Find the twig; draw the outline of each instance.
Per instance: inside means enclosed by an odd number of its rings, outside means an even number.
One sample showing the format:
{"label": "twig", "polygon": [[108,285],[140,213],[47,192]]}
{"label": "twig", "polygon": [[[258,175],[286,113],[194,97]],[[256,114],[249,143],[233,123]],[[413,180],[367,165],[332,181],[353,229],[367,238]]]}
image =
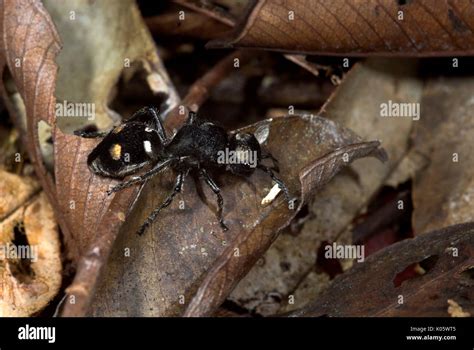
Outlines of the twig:
{"label": "twig", "polygon": [[321,65],[317,63],[307,61],[306,56],[304,55],[297,55],[285,54],[284,57],[289,60],[310,72],[311,73],[316,76],[319,76],[319,70],[323,70],[329,73],[333,69],[329,66],[325,65]]}
{"label": "twig", "polygon": [[174,0],[175,3],[181,6],[185,7],[194,11],[202,14],[210,18],[212,18],[230,27],[235,27],[235,19],[229,15],[224,12],[215,10],[217,9],[209,5],[207,7],[204,3],[200,6],[197,4],[189,2],[186,0]]}

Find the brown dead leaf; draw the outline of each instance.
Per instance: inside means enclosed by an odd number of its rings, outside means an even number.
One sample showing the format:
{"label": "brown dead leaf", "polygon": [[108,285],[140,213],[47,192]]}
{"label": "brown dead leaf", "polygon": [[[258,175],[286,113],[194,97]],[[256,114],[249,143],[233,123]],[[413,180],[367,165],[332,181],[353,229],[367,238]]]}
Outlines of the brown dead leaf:
{"label": "brown dead leaf", "polygon": [[[453,226],[421,235],[415,238],[402,241],[386,248],[370,256],[362,263],[357,265],[348,273],[338,276],[327,290],[309,307],[295,312],[292,316],[318,317],[323,316],[401,316],[448,317],[447,299],[456,299],[461,295],[464,301],[463,310],[472,314],[474,310],[474,284],[472,271],[474,267],[474,223]],[[424,266],[424,274],[405,281],[398,288],[394,284],[394,279],[401,272],[416,263]]]}
{"label": "brown dead leaf", "polygon": [[231,38],[210,42],[209,47],[236,47],[259,48],[289,52],[324,55],[392,55],[415,56],[470,55],[474,52],[474,9],[468,1],[454,0],[447,2],[440,2],[433,6],[432,0],[411,0],[402,5],[393,0],[359,0],[355,1],[339,0],[284,0],[278,1],[254,0],[246,16]]}
{"label": "brown dead leaf", "polygon": [[[12,316],[19,317],[31,316],[42,310],[57,294],[61,285],[62,273],[59,234],[53,211],[44,193],[40,193],[8,216],[0,224],[0,317]],[[4,181],[2,176],[0,181]]]}

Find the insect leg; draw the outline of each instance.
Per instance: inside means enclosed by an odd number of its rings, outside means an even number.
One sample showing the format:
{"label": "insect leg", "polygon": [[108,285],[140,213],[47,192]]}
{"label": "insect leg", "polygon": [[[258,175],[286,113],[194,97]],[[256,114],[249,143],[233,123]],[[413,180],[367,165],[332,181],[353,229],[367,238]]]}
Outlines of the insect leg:
{"label": "insect leg", "polygon": [[274,171],[279,172],[279,163],[277,159],[270,153],[269,152],[265,152],[264,154],[263,152],[261,158],[264,159],[268,159],[268,158],[272,160],[273,164],[272,170],[276,170]]}
{"label": "insect leg", "polygon": [[200,173],[203,177],[206,183],[211,189],[215,194],[217,197],[218,204],[218,208],[217,217],[220,225],[224,232],[228,230],[228,228],[225,224],[222,216],[223,210],[223,198],[220,192],[220,188],[218,186],[214,181],[209,174],[205,169],[200,169]]}
{"label": "insect leg", "polygon": [[148,107],[144,107],[137,111],[130,117],[128,121],[133,121],[131,120],[138,119],[141,115],[151,114],[153,118],[155,128],[159,138],[161,144],[164,145],[168,142],[168,137],[167,137],[165,129],[159,116],[159,112],[158,111],[155,107],[149,106]]}
{"label": "insect leg", "polygon": [[135,184],[144,182],[151,177],[152,177],[161,171],[168,166],[177,159],[172,158],[158,163],[151,169],[142,175],[133,177],[129,180],[123,182],[113,187],[107,191],[108,196],[109,195],[129,187]]}
{"label": "insect leg", "polygon": [[197,117],[197,114],[195,112],[191,111],[189,111],[188,116],[188,120],[187,118],[186,124],[192,124],[196,121]]}
{"label": "insect leg", "polygon": [[286,200],[289,202],[291,202],[291,200],[288,188],[286,186],[283,181],[276,176],[270,168],[263,165],[258,165],[257,168],[267,173],[278,185],[283,192]]}
{"label": "insect leg", "polygon": [[74,135],[79,136],[85,138],[99,138],[104,137],[111,131],[93,131],[79,130],[75,130],[74,133]]}
{"label": "insect leg", "polygon": [[147,107],[149,112],[153,115],[157,132],[159,138],[162,145],[166,145],[169,141],[164,127],[163,125],[157,109],[153,107]]}
{"label": "insect leg", "polygon": [[140,235],[142,235],[148,227],[156,218],[161,210],[171,204],[173,200],[177,193],[181,192],[183,181],[186,175],[184,172],[180,172],[177,177],[175,183],[173,190],[167,197],[161,205],[155,209],[153,211],[147,218],[140,228],[137,233]]}

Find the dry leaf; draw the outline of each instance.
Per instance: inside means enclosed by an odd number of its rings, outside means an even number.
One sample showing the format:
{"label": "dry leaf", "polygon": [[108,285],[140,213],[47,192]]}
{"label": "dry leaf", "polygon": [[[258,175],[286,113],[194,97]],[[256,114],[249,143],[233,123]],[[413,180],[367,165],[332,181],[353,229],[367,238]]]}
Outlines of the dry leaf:
{"label": "dry leaf", "polygon": [[[0,222],[0,246],[1,250],[0,269],[0,317],[12,316],[19,317],[31,316],[42,310],[57,294],[61,285],[62,272],[59,235],[57,226],[52,209],[45,194],[41,193],[32,199]],[[1,182],[4,177],[0,177]]]}
{"label": "dry leaf", "polygon": [[36,194],[39,192],[39,184],[33,179],[29,177],[22,177],[0,169],[0,220],[4,219],[11,214]]}
{"label": "dry leaf", "polygon": [[436,7],[431,0],[411,0],[402,5],[393,0],[359,0],[355,1],[337,0],[282,0],[278,1],[254,0],[245,18],[239,26],[232,37],[224,40],[217,40],[210,43],[210,47],[236,47],[261,48],[280,51],[322,55],[396,55],[411,56],[472,55],[474,48],[474,38],[472,31],[474,27],[474,9],[468,1],[454,0],[447,2],[439,2]]}
{"label": "dry leaf", "polygon": [[[362,263],[358,264],[348,272],[335,278],[331,286],[313,303],[309,307],[295,312],[292,316],[308,316],[312,317],[331,316],[416,316],[448,317],[446,300],[463,296],[464,301],[463,310],[472,314],[474,310],[474,283],[473,279],[474,255],[474,224],[470,223],[450,227],[421,235],[415,238],[402,241],[388,247],[370,256]],[[394,279],[400,273],[417,262],[424,267],[424,274],[402,282],[401,286],[395,286]]]}

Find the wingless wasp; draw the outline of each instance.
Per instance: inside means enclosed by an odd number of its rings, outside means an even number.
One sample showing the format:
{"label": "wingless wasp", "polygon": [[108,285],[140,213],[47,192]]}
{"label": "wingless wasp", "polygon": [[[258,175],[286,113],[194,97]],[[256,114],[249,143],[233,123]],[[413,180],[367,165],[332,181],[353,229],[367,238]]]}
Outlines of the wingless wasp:
{"label": "wingless wasp", "polygon": [[[224,232],[228,229],[224,222],[222,214],[224,202],[218,186],[212,176],[217,171],[227,171],[238,176],[249,177],[257,168],[268,174],[283,192],[287,201],[291,202],[289,192],[285,184],[273,172],[278,170],[277,160],[268,152],[263,152],[255,136],[250,133],[229,133],[219,126],[211,122],[199,119],[195,113],[189,112],[187,121],[172,138],[168,138],[157,110],[153,107],[144,107],[135,113],[132,117],[107,132],[79,130],[75,132],[76,135],[88,138],[104,137],[88,156],[87,162],[91,172],[101,176],[122,179],[129,175],[135,175],[110,189],[108,195],[136,184],[140,184],[168,168],[173,169],[177,174],[173,189],[160,206],[154,209],[137,232],[141,235],[155,219],[161,210],[170,205],[174,197],[181,191],[185,177],[191,172],[203,179],[216,195],[218,206],[217,217],[220,225]],[[230,151],[237,155],[238,162],[221,162],[220,155]],[[266,158],[273,160],[273,167],[264,166],[261,161]],[[252,154],[257,161],[252,164],[249,160]]]}

